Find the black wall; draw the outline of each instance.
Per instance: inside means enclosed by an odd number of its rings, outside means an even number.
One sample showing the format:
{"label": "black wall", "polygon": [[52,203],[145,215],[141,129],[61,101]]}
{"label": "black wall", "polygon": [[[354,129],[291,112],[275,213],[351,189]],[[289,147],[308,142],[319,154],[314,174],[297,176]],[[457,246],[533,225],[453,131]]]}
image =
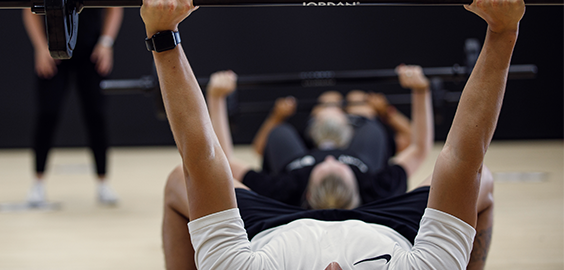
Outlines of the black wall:
{"label": "black wall", "polygon": [[[326,70],[346,70],[392,68],[401,63],[422,65],[427,67],[450,66],[456,63],[464,65],[463,45],[466,38],[476,38],[483,42],[486,26],[481,19],[460,7],[347,7],[343,8],[202,8],[190,16],[180,27],[184,48],[198,77],[205,77],[217,70],[231,69],[240,74],[254,74]],[[563,138],[563,7],[541,7],[529,6],[521,23],[520,35],[513,57],[512,64],[534,64],[538,66],[537,79],[509,81],[504,105],[494,139],[546,139]],[[30,147],[35,110],[32,47],[23,27],[20,10],[0,10],[0,148]],[[135,145],[169,145],[174,143],[167,123],[155,116],[155,99],[153,94],[108,95],[110,140],[112,146]],[[144,48],[145,33],[138,9],[127,9],[121,31],[115,46],[116,61],[112,78],[137,78],[151,73],[152,57]],[[407,93],[397,85],[382,84],[378,85],[355,85],[326,88],[288,89],[282,88],[243,90],[239,91],[239,101],[272,101],[277,97],[292,94],[299,98],[313,98],[324,90],[336,89],[344,92],[353,88],[390,93]],[[56,138],[56,146],[80,146],[85,144],[85,136],[75,95],[70,94]],[[264,118],[265,113],[232,116],[233,139],[237,143],[248,143]],[[445,139],[456,105],[452,104],[436,110],[442,115],[437,118],[436,139]],[[299,113],[290,120],[299,127],[303,127],[307,114]],[[463,84],[448,83],[444,86],[450,91],[461,91]],[[399,110],[409,113],[409,106],[399,106]]]}

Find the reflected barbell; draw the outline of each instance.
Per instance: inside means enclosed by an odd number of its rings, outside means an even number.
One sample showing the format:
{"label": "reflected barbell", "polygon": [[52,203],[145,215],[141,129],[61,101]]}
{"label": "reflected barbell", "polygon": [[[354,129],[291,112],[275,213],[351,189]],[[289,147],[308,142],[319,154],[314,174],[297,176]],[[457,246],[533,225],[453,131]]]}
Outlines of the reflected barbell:
{"label": "reflected barbell", "polygon": [[[371,69],[369,70],[338,70],[310,71],[285,73],[246,75],[240,74],[237,79],[237,91],[252,89],[270,90],[274,88],[312,88],[341,86],[357,84],[399,83],[395,69]],[[443,107],[447,103],[454,103],[458,102],[461,92],[453,92],[445,90],[443,86],[444,81],[458,83],[466,81],[476,63],[481,50],[481,43],[476,39],[470,38],[465,40],[463,50],[465,54],[465,67],[457,64],[445,67],[422,67],[423,74],[430,79],[435,108]],[[99,84],[103,94],[154,94],[157,111],[157,116],[161,119],[165,120],[165,113],[156,70],[153,64],[152,75],[143,76],[139,79],[114,79],[104,80]],[[236,95],[232,95],[228,97],[230,115],[235,114],[266,113],[272,108],[274,102],[238,102]],[[536,77],[538,66],[531,64],[523,65],[510,65],[508,73],[508,80],[521,79],[531,79]],[[411,94],[386,94],[388,101],[393,105],[411,104]],[[317,102],[317,99],[300,99],[297,110],[309,112]],[[205,89],[209,81],[209,77],[197,78],[200,88]]]}
{"label": "reflected barbell", "polygon": [[[395,69],[376,69],[372,70],[318,71],[274,74],[238,75],[237,82],[237,91],[252,89],[263,89],[267,91],[273,87],[297,87],[312,88],[347,85],[359,83],[399,83]],[[457,103],[462,92],[448,91],[443,88],[443,82],[462,82],[467,80],[470,68],[464,66],[454,65],[450,67],[437,67],[423,68],[423,72],[431,81],[434,107],[440,108],[450,103]],[[103,93],[108,95],[135,94],[143,93],[155,95],[155,102],[157,109],[157,117],[163,120],[166,118],[157,76],[155,71],[153,75],[144,76],[139,79],[109,80],[103,80],[100,84]],[[228,100],[229,114],[241,114],[268,113],[275,103],[271,101],[239,102],[236,96],[230,96]],[[532,79],[536,77],[537,71],[537,65],[511,65],[508,72],[508,80],[523,79]],[[391,105],[405,105],[411,103],[411,94],[385,94]],[[317,99],[299,99],[298,111],[309,112],[317,103]],[[199,85],[204,90],[210,78],[197,78]]]}
{"label": "reflected barbell", "polygon": [[[78,27],[79,13],[85,8],[128,7],[141,7],[143,0],[97,0],[93,1],[85,0],[30,0],[24,1],[4,0],[0,0],[0,9],[19,9],[30,8],[33,13],[41,15],[45,15],[45,21],[50,53],[53,58],[58,59],[68,59],[72,57],[76,42]],[[279,6],[310,7],[314,6],[329,7],[365,6],[384,5],[416,6],[423,5],[427,6],[432,5],[438,6],[459,5],[470,4],[471,0],[373,0],[339,1],[283,0],[193,0],[194,5],[198,6],[207,7],[213,6],[218,7],[249,6]],[[526,5],[564,5],[563,0],[526,0]]]}
{"label": "reflected barbell", "polygon": [[[375,69],[371,70],[324,71],[315,71],[288,73],[249,75],[239,75],[237,79],[237,89],[259,88],[282,87],[324,87],[357,83],[397,83],[398,79],[395,69]],[[104,80],[100,83],[100,87],[105,94],[132,94],[153,92],[158,90],[158,83],[156,75],[147,75],[137,79],[126,79],[118,80],[114,79]],[[464,66],[455,65],[451,67],[435,67],[423,68],[423,73],[430,78],[439,78],[446,82],[461,82],[466,80],[468,75],[468,68]],[[528,79],[535,78],[537,71],[536,65],[525,64],[527,65],[511,65],[508,74],[508,79]],[[203,90],[207,85],[210,78],[197,78],[199,85]]]}

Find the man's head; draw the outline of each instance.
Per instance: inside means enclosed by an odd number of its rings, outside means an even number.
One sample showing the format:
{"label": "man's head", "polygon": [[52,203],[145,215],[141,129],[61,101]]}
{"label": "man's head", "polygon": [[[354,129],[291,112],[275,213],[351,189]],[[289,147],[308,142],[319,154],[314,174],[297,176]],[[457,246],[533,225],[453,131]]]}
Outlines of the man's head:
{"label": "man's head", "polygon": [[356,207],[360,204],[360,198],[356,178],[351,168],[347,165],[338,161],[332,156],[327,156],[324,161],[316,165],[310,174],[309,183],[306,193],[306,199],[312,209],[352,209]]}
{"label": "man's head", "polygon": [[342,269],[338,263],[337,262],[333,262],[329,264],[325,269],[326,270],[342,270]]}
{"label": "man's head", "polygon": [[349,123],[346,115],[339,107],[326,107],[319,111],[314,115],[313,120],[308,129],[309,136],[311,137],[315,144],[320,149],[334,149],[345,148],[349,144],[353,134],[353,129]]}

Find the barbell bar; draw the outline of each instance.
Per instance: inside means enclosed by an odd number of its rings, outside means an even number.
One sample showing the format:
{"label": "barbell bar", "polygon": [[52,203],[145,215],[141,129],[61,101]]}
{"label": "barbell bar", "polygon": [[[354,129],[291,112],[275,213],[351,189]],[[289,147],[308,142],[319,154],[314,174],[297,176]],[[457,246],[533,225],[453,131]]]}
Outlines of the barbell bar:
{"label": "barbell bar", "polygon": [[[30,0],[24,1],[4,0],[0,0],[0,9],[19,9],[30,8],[33,13],[40,15],[45,15],[45,21],[50,53],[53,58],[58,59],[71,59],[75,47],[78,28],[79,13],[85,8],[128,7],[141,7],[143,0],[42,0]],[[332,7],[388,5],[411,6],[427,5],[441,6],[469,4],[472,1],[466,0],[369,0],[337,1],[287,0],[193,0],[194,5],[205,7],[214,6],[218,7],[249,6],[296,6],[308,7],[317,6]],[[526,5],[564,5],[564,0],[526,0]]]}
{"label": "barbell bar", "polygon": [[[209,7],[226,6],[224,7],[245,6],[345,6],[359,6],[382,5],[414,5],[418,6],[439,5],[441,6],[470,4],[473,1],[465,0],[366,0],[344,1],[328,1],[296,0],[192,0],[195,6]],[[143,0],[58,0],[50,2],[60,2],[59,6],[67,7],[71,8],[76,7],[79,13],[84,8],[130,7],[141,7]],[[0,9],[16,9],[31,8],[35,7],[37,9],[48,6],[45,1],[37,0],[0,0]],[[526,0],[526,5],[564,5],[563,0]]]}
{"label": "barbell bar", "polygon": [[[394,69],[375,69],[371,70],[323,71],[313,71],[290,73],[247,75],[239,75],[237,81],[237,90],[261,88],[267,90],[273,87],[301,87],[310,88],[348,85],[356,83],[398,83],[398,78]],[[166,117],[156,72],[154,74],[141,77],[140,79],[123,79],[119,80],[113,79],[104,80],[99,84],[102,91],[105,95],[138,94],[142,93],[155,95],[156,116],[163,121]],[[457,103],[462,92],[446,91],[442,86],[444,82],[461,82],[466,80],[468,75],[468,67],[455,65],[451,67],[439,67],[423,68],[423,72],[431,81],[434,106],[438,108],[444,107],[445,103]],[[266,113],[272,109],[273,101],[239,102],[236,95],[230,95],[228,99],[229,115],[242,114]],[[508,74],[508,80],[536,78],[537,66],[530,64],[524,65],[511,65]],[[385,94],[391,105],[405,105],[411,103],[411,94]],[[299,99],[298,111],[309,112],[318,101],[314,99]],[[206,78],[197,78],[200,87],[204,90],[210,79]]]}
{"label": "barbell bar", "polygon": [[[312,71],[288,73],[246,75],[239,75],[237,81],[237,87],[246,89],[253,88],[286,87],[325,87],[358,83],[397,83],[398,79],[395,69],[374,69],[370,70],[319,71]],[[104,80],[100,83],[100,87],[105,94],[122,94],[158,91],[158,83],[155,75],[142,76],[140,79],[126,79],[118,80],[114,79]],[[464,66],[454,65],[451,67],[431,67],[423,68],[423,73],[430,78],[439,78],[446,82],[461,82],[466,80],[468,75],[468,68]],[[528,79],[535,78],[537,71],[537,65],[526,64],[524,65],[511,65],[508,74],[508,79]],[[206,87],[210,78],[198,78],[198,83],[202,89]]]}

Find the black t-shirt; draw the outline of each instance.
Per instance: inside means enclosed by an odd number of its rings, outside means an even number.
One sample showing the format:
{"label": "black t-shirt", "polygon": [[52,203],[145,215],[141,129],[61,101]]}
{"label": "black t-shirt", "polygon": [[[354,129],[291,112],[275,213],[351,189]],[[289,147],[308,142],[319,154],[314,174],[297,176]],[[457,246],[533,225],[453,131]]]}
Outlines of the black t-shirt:
{"label": "black t-shirt", "polygon": [[285,171],[277,175],[273,175],[262,172],[251,171],[247,172],[243,178],[243,183],[258,194],[277,200],[290,205],[298,206],[302,206],[305,191],[308,184],[310,174],[314,166],[324,160],[326,156],[332,155],[339,161],[349,165],[353,171],[357,180],[362,203],[364,204],[386,198],[392,196],[405,193],[407,189],[407,175],[404,169],[399,165],[391,165],[385,166],[382,170],[375,174],[369,174],[367,166],[362,161],[346,150],[332,150],[328,151],[316,150],[302,157],[296,159],[288,164]]}

